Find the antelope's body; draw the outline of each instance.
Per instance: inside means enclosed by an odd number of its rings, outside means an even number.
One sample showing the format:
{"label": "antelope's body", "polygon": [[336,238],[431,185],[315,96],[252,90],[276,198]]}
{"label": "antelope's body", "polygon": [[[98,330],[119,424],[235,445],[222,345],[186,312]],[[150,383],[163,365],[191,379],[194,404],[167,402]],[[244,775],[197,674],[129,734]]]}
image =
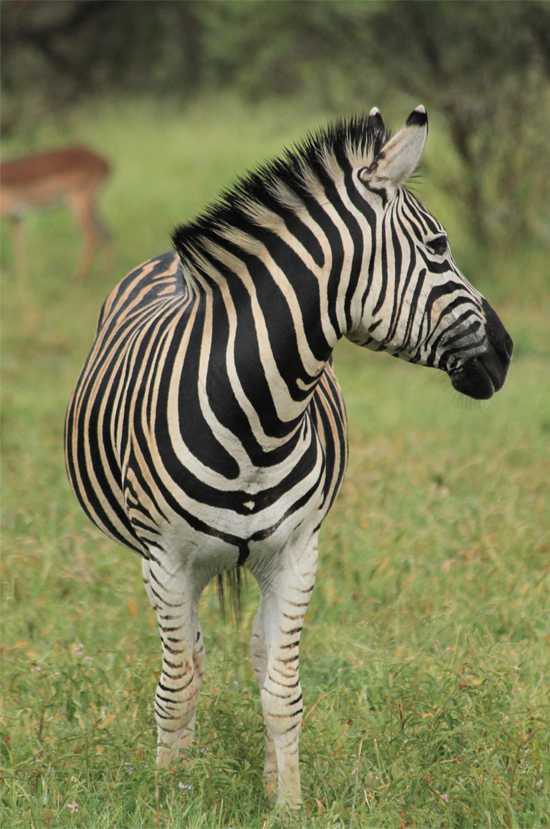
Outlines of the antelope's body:
{"label": "antelope's body", "polygon": [[111,174],[110,164],[102,157],[86,147],[69,147],[43,152],[0,163],[0,217],[11,220],[15,227],[14,244],[17,269],[21,271],[23,258],[22,220],[29,211],[63,204],[70,210],[81,228],[85,242],[79,272],[81,278],[88,274],[97,248],[111,237],[99,216],[97,205],[97,193]]}

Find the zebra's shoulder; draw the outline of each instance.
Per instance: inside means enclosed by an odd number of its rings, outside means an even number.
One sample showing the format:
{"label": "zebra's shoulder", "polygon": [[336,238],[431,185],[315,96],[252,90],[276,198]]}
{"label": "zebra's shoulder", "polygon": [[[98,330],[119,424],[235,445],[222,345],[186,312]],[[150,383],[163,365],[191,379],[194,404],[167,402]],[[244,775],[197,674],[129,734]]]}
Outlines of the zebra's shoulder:
{"label": "zebra's shoulder", "polygon": [[142,263],[123,277],[106,298],[101,308],[97,328],[98,333],[108,319],[123,317],[131,310],[135,310],[156,300],[175,296],[184,292],[184,282],[180,260],[177,254],[171,251],[150,259]]}

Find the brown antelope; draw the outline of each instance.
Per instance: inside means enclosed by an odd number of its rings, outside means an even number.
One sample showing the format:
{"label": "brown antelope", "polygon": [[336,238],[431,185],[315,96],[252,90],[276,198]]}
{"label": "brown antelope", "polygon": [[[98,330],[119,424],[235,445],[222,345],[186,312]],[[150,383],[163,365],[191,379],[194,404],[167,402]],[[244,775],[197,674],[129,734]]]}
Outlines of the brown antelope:
{"label": "brown antelope", "polygon": [[78,273],[81,279],[88,274],[97,248],[110,239],[110,234],[99,218],[96,201],[98,190],[110,174],[110,164],[103,158],[86,147],[76,146],[26,156],[0,164],[0,216],[10,220],[13,228],[14,254],[17,272],[21,272],[23,257],[22,219],[25,213],[34,208],[42,208],[61,203],[69,208],[82,230],[85,242],[81,257]]}

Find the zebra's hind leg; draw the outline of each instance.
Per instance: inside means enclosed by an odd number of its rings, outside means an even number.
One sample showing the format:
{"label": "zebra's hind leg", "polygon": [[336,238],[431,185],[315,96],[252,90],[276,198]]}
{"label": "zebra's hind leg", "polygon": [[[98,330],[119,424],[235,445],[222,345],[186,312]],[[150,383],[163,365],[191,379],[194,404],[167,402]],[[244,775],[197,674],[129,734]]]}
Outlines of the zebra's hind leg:
{"label": "zebra's hind leg", "polygon": [[[250,646],[251,658],[253,667],[260,691],[262,690],[264,684],[267,666],[267,650],[264,632],[263,609],[263,599],[257,610],[253,627]],[[266,729],[265,740],[264,782],[267,794],[270,798],[275,795],[277,786],[277,764],[274,740]]]}
{"label": "zebra's hind leg", "polygon": [[185,750],[189,748],[193,740],[195,727],[195,712],[203,673],[204,647],[197,617],[197,604],[199,592],[188,571],[181,569],[171,570],[155,558],[143,562],[143,575],[147,593],[155,611],[162,645],[162,669],[156,690],[154,707],[158,738],[157,749],[157,767],[170,766],[176,760],[185,758]]}

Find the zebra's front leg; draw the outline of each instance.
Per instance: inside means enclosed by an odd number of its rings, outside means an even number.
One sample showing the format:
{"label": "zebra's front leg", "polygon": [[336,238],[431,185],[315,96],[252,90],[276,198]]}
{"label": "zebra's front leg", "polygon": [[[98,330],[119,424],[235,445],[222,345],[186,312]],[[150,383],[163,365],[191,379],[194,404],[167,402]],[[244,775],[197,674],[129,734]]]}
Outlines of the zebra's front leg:
{"label": "zebra's front leg", "polygon": [[196,707],[203,674],[204,648],[196,611],[197,593],[189,573],[181,570],[170,572],[169,567],[151,560],[143,564],[143,573],[147,592],[156,614],[162,646],[162,671],[156,688],[154,709],[157,728],[157,767],[167,767],[180,758],[185,760],[185,750],[189,748],[194,736]]}
{"label": "zebra's front leg", "polygon": [[[264,632],[263,609],[263,599],[261,601],[256,614],[252,632],[250,647],[252,664],[260,691],[263,689],[267,666],[267,650]],[[269,798],[275,795],[277,786],[277,764],[274,740],[266,728],[265,744],[264,781],[266,792]]]}
{"label": "zebra's front leg", "polygon": [[261,617],[267,656],[266,668],[261,691],[262,706],[267,733],[266,767],[270,762],[269,753],[271,740],[275,750],[277,773],[277,805],[294,809],[299,807],[302,802],[299,763],[299,740],[303,714],[303,704],[299,673],[299,654],[300,638],[304,619],[314,585],[317,566],[317,533],[303,549],[290,545],[282,554],[277,571],[263,593]]}

